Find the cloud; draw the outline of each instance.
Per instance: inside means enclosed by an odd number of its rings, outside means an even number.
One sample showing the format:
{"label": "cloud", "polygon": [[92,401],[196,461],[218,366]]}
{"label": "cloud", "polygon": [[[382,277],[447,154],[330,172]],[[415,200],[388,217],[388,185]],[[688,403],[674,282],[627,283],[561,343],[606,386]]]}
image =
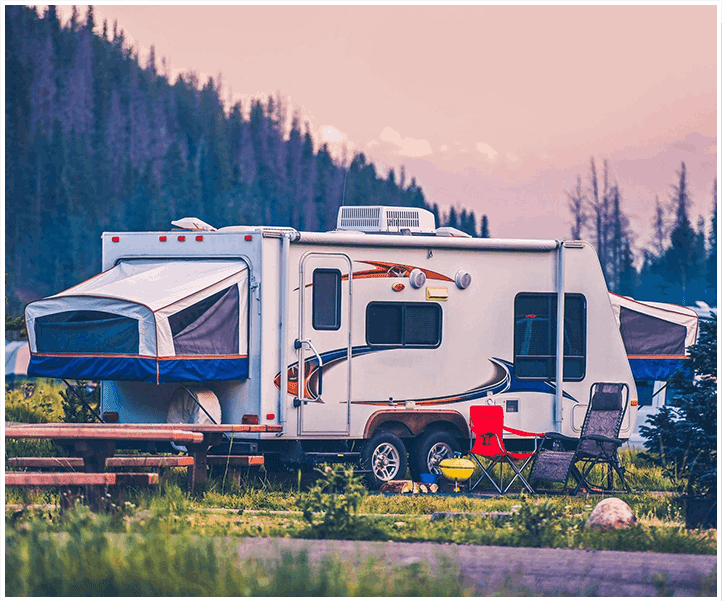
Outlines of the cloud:
{"label": "cloud", "polygon": [[320,135],[322,143],[327,142],[342,142],[346,140],[347,136],[338,130],[334,127],[330,125],[324,125],[320,127]]}
{"label": "cloud", "polygon": [[488,144],[483,142],[478,142],[476,145],[476,149],[481,153],[487,157],[491,162],[498,156],[498,152]]}
{"label": "cloud", "polygon": [[386,126],[379,136],[380,140],[389,144],[395,147],[399,155],[411,157],[418,157],[432,154],[432,150],[428,141],[424,139],[421,140],[408,137],[402,137],[400,133],[390,127]]}

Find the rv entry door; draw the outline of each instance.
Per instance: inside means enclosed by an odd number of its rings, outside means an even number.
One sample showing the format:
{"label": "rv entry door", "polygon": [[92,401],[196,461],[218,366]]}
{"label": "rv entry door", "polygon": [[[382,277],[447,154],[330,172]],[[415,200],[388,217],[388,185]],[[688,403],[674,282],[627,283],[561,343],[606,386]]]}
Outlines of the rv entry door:
{"label": "rv entry door", "polygon": [[351,365],[351,341],[352,271],[349,257],[341,253],[328,253],[310,252],[303,255],[299,267],[299,312],[298,337],[295,342],[298,364],[298,435],[347,435],[350,431]]}

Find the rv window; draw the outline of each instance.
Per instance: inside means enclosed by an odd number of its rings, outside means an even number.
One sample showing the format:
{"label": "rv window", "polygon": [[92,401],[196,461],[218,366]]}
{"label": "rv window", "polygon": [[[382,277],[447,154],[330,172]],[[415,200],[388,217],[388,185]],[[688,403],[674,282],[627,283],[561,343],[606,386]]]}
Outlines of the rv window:
{"label": "rv window", "polygon": [[45,353],[93,353],[116,354],[137,354],[139,350],[139,333],[138,320],[124,316],[100,311],[78,310],[80,311],[67,311],[39,317],[35,322],[36,341],[38,352]]}
{"label": "rv window", "polygon": [[170,316],[168,320],[173,338],[174,349],[177,355],[239,355],[239,292],[238,285],[234,285],[194,304]]}
{"label": "rv window", "polygon": [[341,326],[341,272],[336,269],[315,269],[313,273],[313,291],[312,324],[315,330],[338,330]]}
{"label": "rv window", "polygon": [[416,347],[426,348],[439,346],[441,341],[442,313],[441,306],[436,303],[390,303],[374,302],[367,305],[366,316],[366,340],[369,345]]}
{"label": "rv window", "polygon": [[[556,325],[556,294],[522,293],[515,297],[514,354],[515,376],[521,379],[549,379],[555,377]],[[564,380],[577,381],[584,379],[586,363],[586,299],[580,294],[565,294],[564,357]]]}

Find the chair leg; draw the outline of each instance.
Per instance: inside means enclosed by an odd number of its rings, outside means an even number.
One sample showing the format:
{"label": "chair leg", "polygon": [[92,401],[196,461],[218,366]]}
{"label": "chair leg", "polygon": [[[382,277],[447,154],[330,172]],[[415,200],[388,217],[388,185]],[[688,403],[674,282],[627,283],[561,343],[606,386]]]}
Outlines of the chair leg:
{"label": "chair leg", "polygon": [[486,476],[489,480],[497,491],[501,494],[503,490],[498,486],[489,472],[493,473],[493,469],[498,460],[494,460],[490,465],[487,472],[487,468],[485,468],[477,456],[472,453],[471,456],[476,462],[479,466],[482,471],[482,474],[473,485],[469,487],[469,492],[473,491],[476,487]]}
{"label": "chair leg", "polygon": [[531,459],[531,456],[524,462],[520,468],[515,465],[512,460],[507,457],[505,458],[509,464],[514,472],[515,472],[508,484],[503,490],[504,494],[509,490],[515,479],[519,478],[524,486],[531,494],[535,494],[535,492],[529,483],[522,474],[522,472]]}

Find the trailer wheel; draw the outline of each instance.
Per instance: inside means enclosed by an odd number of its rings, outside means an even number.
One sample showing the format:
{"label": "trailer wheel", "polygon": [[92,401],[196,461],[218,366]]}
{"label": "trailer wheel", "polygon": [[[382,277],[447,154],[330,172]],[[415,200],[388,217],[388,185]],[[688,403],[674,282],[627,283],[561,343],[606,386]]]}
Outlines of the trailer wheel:
{"label": "trailer wheel", "polygon": [[438,430],[434,430],[420,436],[416,444],[414,452],[410,462],[411,473],[414,481],[418,481],[421,473],[428,473],[441,474],[438,464],[443,460],[449,458],[453,458],[455,452],[460,452],[461,448],[457,440],[447,432]]}
{"label": "trailer wheel", "polygon": [[361,468],[369,471],[366,475],[370,488],[377,489],[385,482],[404,478],[407,467],[407,451],[401,439],[393,433],[387,432],[381,432],[374,435],[365,445],[361,453]]}

